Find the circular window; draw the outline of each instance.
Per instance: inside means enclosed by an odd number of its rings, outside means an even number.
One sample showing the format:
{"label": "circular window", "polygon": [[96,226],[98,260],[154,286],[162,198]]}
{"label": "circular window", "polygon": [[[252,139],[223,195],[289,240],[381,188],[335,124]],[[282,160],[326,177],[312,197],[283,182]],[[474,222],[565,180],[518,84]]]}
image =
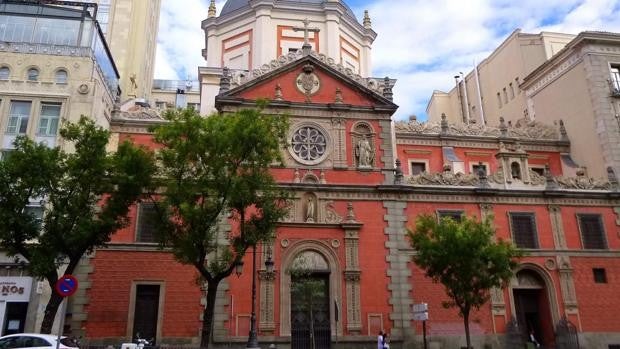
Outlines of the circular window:
{"label": "circular window", "polygon": [[291,151],[297,160],[306,164],[315,164],[321,161],[327,153],[327,139],[323,132],[316,127],[306,125],[298,128],[291,136]]}

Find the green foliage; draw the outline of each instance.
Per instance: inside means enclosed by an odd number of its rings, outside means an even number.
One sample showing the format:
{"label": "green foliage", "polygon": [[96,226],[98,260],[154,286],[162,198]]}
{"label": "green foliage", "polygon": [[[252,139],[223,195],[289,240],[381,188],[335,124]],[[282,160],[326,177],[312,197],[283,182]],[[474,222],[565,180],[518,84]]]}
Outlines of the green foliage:
{"label": "green foliage", "polygon": [[[208,117],[201,117],[194,109],[172,110],[165,115],[168,122],[154,128],[155,139],[162,147],[158,154],[162,192],[161,197],[153,199],[160,217],[157,230],[161,244],[169,248],[179,262],[194,266],[208,286],[207,302],[204,312],[201,347],[207,347],[214,313],[215,295],[219,282],[230,275],[249,247],[273,238],[277,222],[285,215],[286,194],[278,188],[269,170],[272,165],[282,163],[281,153],[288,127],[287,119],[283,116],[265,115],[260,108],[243,110],[229,114],[214,114]],[[231,231],[226,233],[220,229],[230,225]]]}
{"label": "green foliage", "polygon": [[[0,162],[0,221],[8,223],[0,225],[0,246],[11,255],[20,255],[25,258],[31,275],[47,279],[52,287],[58,277],[58,267],[66,266],[65,273],[72,273],[80,258],[85,254],[109,241],[112,233],[126,225],[129,207],[141,197],[144,188],[151,185],[151,178],[155,169],[152,153],[127,143],[120,144],[117,152],[113,154],[106,153],[109,132],[95,125],[92,121],[83,116],[78,123],[64,125],[59,134],[73,151],[67,152],[58,148],[49,148],[24,137],[18,138],[14,143],[15,149],[5,161]],[[25,208],[31,200],[42,201],[45,209],[43,221],[40,226]],[[43,332],[47,323],[44,318]]]}
{"label": "green foliage", "polygon": [[469,346],[469,336],[468,317],[472,308],[478,309],[490,299],[490,288],[504,286],[511,278],[517,265],[517,259],[522,255],[512,244],[501,240],[495,241],[495,231],[490,218],[480,222],[474,218],[464,217],[458,222],[450,218],[444,218],[439,221],[431,215],[421,215],[416,218],[415,230],[409,230],[408,234],[412,246],[417,252],[413,259],[416,264],[425,270],[426,275],[434,281],[443,285],[450,300],[444,303],[444,307],[458,307],[460,315],[464,318],[467,338]]}

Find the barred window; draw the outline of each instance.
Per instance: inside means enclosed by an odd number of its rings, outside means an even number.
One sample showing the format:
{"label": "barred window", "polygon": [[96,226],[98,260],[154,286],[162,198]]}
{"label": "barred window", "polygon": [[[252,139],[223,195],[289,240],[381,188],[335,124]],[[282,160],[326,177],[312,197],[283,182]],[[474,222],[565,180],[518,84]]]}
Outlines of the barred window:
{"label": "barred window", "polygon": [[602,218],[600,214],[577,214],[583,247],[585,249],[606,249],[607,247],[603,225]]}
{"label": "barred window", "polygon": [[606,270],[603,268],[593,268],[592,270],[593,272],[594,282],[597,283],[607,283]]}
{"label": "barred window", "polygon": [[510,222],[512,233],[512,239],[516,246],[520,248],[538,248],[538,243],[535,216],[533,213],[510,213]]}
{"label": "barred window", "polygon": [[155,233],[156,227],[155,225],[156,215],[155,207],[153,203],[143,203],[145,202],[139,204],[136,238],[136,242],[141,242],[152,243],[156,242],[156,237]]}
{"label": "barred window", "polygon": [[452,219],[456,222],[460,222],[464,213],[462,210],[437,210],[437,215],[440,220],[444,218],[448,218]]}

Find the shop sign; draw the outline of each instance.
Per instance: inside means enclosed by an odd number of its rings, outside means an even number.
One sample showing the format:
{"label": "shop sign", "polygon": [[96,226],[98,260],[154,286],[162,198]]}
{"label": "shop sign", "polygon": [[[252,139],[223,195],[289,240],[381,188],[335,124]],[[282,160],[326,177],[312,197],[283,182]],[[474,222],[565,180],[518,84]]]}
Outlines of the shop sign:
{"label": "shop sign", "polygon": [[0,277],[0,301],[29,301],[30,295],[33,279],[30,277]]}

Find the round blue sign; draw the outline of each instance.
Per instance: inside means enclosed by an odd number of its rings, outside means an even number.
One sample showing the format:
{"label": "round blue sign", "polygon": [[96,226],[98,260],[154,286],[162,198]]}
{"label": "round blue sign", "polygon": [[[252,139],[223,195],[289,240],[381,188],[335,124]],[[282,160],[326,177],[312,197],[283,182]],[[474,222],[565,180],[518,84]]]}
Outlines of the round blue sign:
{"label": "round blue sign", "polygon": [[73,276],[67,274],[58,279],[55,285],[55,289],[58,294],[63,297],[67,297],[73,295],[76,291],[78,287],[78,283],[77,279]]}

